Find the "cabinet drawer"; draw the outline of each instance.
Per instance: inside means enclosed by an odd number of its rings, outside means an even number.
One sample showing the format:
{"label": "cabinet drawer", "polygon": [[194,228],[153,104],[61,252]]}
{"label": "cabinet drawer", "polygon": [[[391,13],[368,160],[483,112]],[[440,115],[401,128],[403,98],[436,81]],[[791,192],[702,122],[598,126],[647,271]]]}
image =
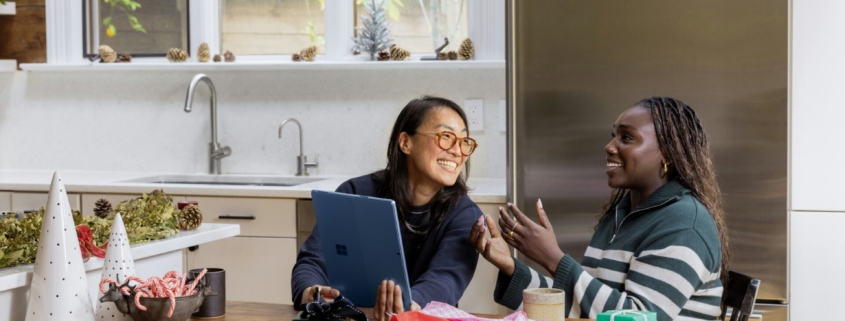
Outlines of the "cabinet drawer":
{"label": "cabinet drawer", "polygon": [[[86,193],[81,195],[81,200],[82,212],[84,216],[94,215],[95,203],[100,199],[106,199],[112,204],[113,208],[123,201],[136,198],[141,196],[141,194],[96,194]],[[173,205],[175,209],[179,201],[184,201],[185,197],[183,196],[177,196],[171,195],[173,198]]]}
{"label": "cabinet drawer", "polygon": [[10,192],[0,192],[0,211],[12,211],[11,198],[12,193]]}
{"label": "cabinet drawer", "polygon": [[289,237],[296,238],[296,199],[250,198],[212,197],[205,197],[187,196],[186,201],[197,201],[203,214],[203,222],[210,223],[240,224],[241,236]]}
{"label": "cabinet drawer", "polygon": [[[22,192],[13,192],[11,196],[12,207],[12,211],[19,211],[38,210],[47,204],[48,193],[42,193],[34,192],[36,193]],[[80,210],[80,194],[68,193],[68,197],[70,204],[71,210]]]}
{"label": "cabinet drawer", "polygon": [[226,301],[232,301],[256,302],[291,305],[292,301],[290,290],[291,272],[296,260],[297,249],[293,238],[234,237],[205,244],[201,244],[197,250],[187,252],[187,265],[189,269],[202,268],[221,268],[226,270]]}

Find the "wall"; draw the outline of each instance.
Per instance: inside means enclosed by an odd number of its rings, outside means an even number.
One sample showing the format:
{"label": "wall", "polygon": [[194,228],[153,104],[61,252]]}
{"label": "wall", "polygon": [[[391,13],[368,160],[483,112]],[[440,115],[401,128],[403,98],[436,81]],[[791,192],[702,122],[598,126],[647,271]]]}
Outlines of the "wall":
{"label": "wall", "polygon": [[[320,153],[318,175],[358,175],[385,167],[386,149],[389,132],[400,110],[411,99],[426,94],[441,95],[462,104],[465,99],[485,99],[485,130],[471,134],[481,146],[471,159],[473,177],[503,178],[505,173],[505,134],[498,130],[498,100],[505,97],[505,71],[488,69],[440,70],[347,70],[229,71],[208,73],[218,90],[218,141],[232,148],[232,156],[223,159],[223,173],[295,174],[299,147],[296,126],[286,125],[283,139],[278,139],[278,126],[284,118],[295,117],[303,123],[305,152],[311,161]],[[144,71],[140,72],[30,72],[0,73],[0,169],[44,169],[204,173],[208,170],[207,156],[210,133],[208,90],[204,87],[198,89],[191,114],[183,111],[186,89],[195,72]]]}
{"label": "wall", "polygon": [[845,18],[845,2],[838,0],[792,0],[791,89],[791,147],[790,266],[790,320],[820,320],[835,315],[845,296],[840,285],[845,284],[845,276],[839,267],[845,265],[845,253],[840,248],[845,241],[841,228],[845,223],[845,205],[842,201],[845,191],[841,184],[845,179],[845,173],[838,164],[845,158],[845,152],[841,128],[845,113],[842,102],[845,68]]}

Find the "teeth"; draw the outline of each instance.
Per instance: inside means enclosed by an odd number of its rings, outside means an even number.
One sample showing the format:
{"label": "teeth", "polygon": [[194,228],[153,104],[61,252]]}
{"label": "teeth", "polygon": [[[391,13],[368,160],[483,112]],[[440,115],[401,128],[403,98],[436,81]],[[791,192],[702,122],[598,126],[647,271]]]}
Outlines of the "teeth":
{"label": "teeth", "polygon": [[453,170],[456,169],[457,165],[457,163],[451,161],[447,161],[439,160],[436,162],[441,165],[449,168]]}
{"label": "teeth", "polygon": [[614,163],[607,162],[607,167],[616,168],[622,167],[622,164]]}

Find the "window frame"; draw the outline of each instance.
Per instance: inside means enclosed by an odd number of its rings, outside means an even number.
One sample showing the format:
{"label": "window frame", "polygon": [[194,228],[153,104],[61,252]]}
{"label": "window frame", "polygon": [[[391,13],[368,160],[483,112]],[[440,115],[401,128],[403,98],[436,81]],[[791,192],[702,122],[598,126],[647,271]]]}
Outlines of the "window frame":
{"label": "window frame", "polygon": [[[84,35],[85,29],[84,24],[83,0],[45,0],[45,8],[47,39],[47,64],[65,65],[70,64],[90,64],[85,55]],[[475,60],[496,61],[503,61],[505,57],[505,0],[468,0],[468,34],[475,44]],[[340,62],[368,61],[368,57],[352,55],[349,50],[354,32],[354,20],[355,6],[353,0],[326,0],[325,14],[325,54],[318,55],[317,61]],[[212,48],[221,48],[221,38],[222,8],[220,1],[200,0],[188,0],[189,39],[191,48],[187,48],[191,57],[196,57],[199,44],[205,42]],[[290,61],[289,55],[238,55],[238,61],[253,62],[279,62]],[[166,62],[166,57],[139,57],[132,60],[142,62]],[[411,60],[419,60],[420,54],[411,55]]]}

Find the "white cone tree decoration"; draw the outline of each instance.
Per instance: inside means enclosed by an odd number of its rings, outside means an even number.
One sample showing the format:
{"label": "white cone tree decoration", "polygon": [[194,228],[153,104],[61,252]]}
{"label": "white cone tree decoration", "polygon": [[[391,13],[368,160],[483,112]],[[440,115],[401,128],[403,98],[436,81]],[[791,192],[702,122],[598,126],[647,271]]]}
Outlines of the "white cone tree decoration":
{"label": "white cone tree decoration", "polygon": [[27,321],[54,320],[94,321],[94,313],[89,293],[80,249],[66,190],[57,171],[53,176],[45,212],[42,222],[41,232],[30,290],[26,316]]}
{"label": "white cone tree decoration", "polygon": [[386,10],[384,6],[383,0],[367,0],[365,4],[367,13],[370,16],[361,15],[363,26],[355,27],[358,32],[357,37],[353,38],[353,46],[352,50],[358,52],[368,52],[372,60],[376,60],[376,54],[381,51],[388,50],[393,40],[389,38],[390,32],[388,29],[389,24],[386,17]]}
{"label": "white cone tree decoration", "polygon": [[[100,280],[107,278],[115,281],[119,284],[123,284],[127,277],[135,275],[134,261],[130,251],[130,246],[123,221],[120,213],[116,213],[111,232],[109,237],[102,274]],[[96,303],[97,307],[96,320],[121,320],[132,321],[131,316],[118,312],[113,301],[104,303],[97,301]]]}

